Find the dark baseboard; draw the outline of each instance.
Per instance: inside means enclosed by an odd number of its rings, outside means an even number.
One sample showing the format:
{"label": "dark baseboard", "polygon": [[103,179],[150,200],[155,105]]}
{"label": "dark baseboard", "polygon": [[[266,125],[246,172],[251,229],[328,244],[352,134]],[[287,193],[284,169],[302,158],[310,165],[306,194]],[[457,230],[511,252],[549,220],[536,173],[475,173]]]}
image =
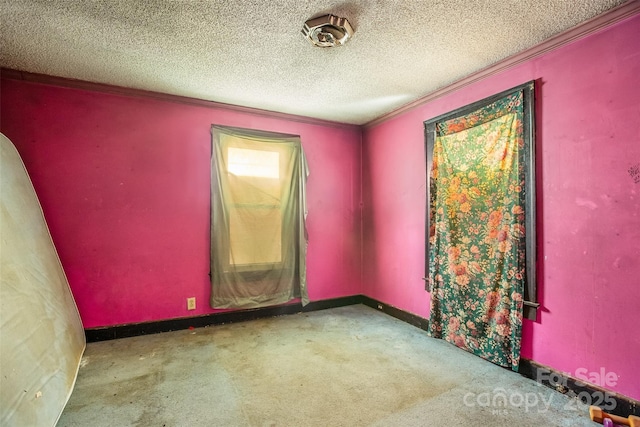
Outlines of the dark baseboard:
{"label": "dark baseboard", "polygon": [[361,299],[360,303],[385,313],[393,317],[412,325],[424,330],[428,330],[428,319],[423,318],[390,305],[386,304],[364,295],[360,295]]}
{"label": "dark baseboard", "polygon": [[[345,297],[311,302],[304,307],[300,302],[291,304],[244,310],[229,311],[201,316],[132,324],[101,328],[85,329],[87,342],[92,342],[187,329],[191,327],[200,327],[252,320],[327,309],[359,304],[366,305],[423,330],[428,330],[428,321],[429,320],[363,295],[354,295]],[[581,399],[584,404],[600,406],[607,412],[624,417],[631,415],[640,416],[640,402],[601,388],[591,383],[582,381],[528,359],[520,359],[519,373],[524,376],[564,394]]]}
{"label": "dark baseboard", "polygon": [[[587,381],[581,381],[548,367],[527,359],[520,359],[519,374],[540,383],[561,393],[580,399],[584,405],[592,405],[599,406],[606,412],[625,417],[632,415],[640,416],[640,402],[627,397],[599,387]],[[390,315],[398,319],[424,330],[428,330],[428,319],[420,317],[366,296],[361,295],[361,303]]]}
{"label": "dark baseboard", "polygon": [[303,307],[301,311],[305,312],[322,310],[340,307],[360,304],[362,303],[363,295],[351,295],[353,296],[342,297],[331,299],[316,301],[312,301],[304,307]]}
{"label": "dark baseboard", "polygon": [[604,411],[610,413],[624,417],[631,415],[640,416],[640,402],[627,397],[602,388],[590,382],[578,379],[528,359],[520,359],[519,372],[520,374],[554,390],[566,395],[577,398],[586,406],[592,405],[601,407]]}
{"label": "dark baseboard", "polygon": [[93,342],[181,330],[235,322],[247,321],[252,320],[326,309],[352,305],[361,303],[362,295],[355,295],[346,297],[311,302],[304,307],[300,302],[290,304],[243,310],[238,310],[215,313],[207,315],[150,322],[129,324],[100,328],[85,329],[86,342]]}

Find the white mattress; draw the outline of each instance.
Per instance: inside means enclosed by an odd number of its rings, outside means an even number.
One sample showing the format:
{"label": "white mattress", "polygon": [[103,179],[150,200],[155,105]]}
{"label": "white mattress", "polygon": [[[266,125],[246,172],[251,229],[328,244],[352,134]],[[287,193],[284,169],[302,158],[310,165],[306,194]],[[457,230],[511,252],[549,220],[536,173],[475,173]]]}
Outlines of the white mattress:
{"label": "white mattress", "polygon": [[86,345],[82,323],[48,229],[36,194],[19,154],[9,139],[0,133],[0,390],[0,426],[55,426],[74,386],[81,358]]}

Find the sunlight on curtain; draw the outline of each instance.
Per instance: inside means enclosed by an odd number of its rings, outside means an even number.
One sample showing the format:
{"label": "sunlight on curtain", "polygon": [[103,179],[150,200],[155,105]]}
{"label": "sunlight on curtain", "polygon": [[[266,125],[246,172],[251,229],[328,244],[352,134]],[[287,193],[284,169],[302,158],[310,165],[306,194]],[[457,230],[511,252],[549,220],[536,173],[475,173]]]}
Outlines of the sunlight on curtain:
{"label": "sunlight on curtain", "polygon": [[499,365],[517,370],[520,356],[522,317],[526,262],[525,253],[525,197],[524,193],[525,165],[521,154],[524,146],[523,133],[523,94],[518,92],[463,117],[437,124],[430,181],[430,236],[429,279],[431,286],[431,316],[429,326],[431,335],[443,339]]}
{"label": "sunlight on curtain", "polygon": [[306,286],[306,231],[305,227],[306,207],[305,186],[308,170],[299,137],[233,128],[213,126],[212,177],[211,268],[212,285],[211,306],[215,308],[249,308],[284,303],[300,296],[305,305],[308,301]]}

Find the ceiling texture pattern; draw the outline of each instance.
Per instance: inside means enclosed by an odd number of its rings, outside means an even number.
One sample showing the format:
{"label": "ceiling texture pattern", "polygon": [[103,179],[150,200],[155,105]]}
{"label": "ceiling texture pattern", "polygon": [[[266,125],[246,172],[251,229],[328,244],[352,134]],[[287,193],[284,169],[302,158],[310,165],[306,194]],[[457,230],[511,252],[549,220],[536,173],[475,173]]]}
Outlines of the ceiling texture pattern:
{"label": "ceiling texture pattern", "polygon": [[[536,45],[560,33],[621,4],[624,0],[365,0],[358,1],[304,0],[207,0],[203,1],[119,0],[0,0],[1,38],[0,65],[5,68],[188,97],[351,124],[364,124],[514,54]],[[330,48],[313,47],[300,33],[305,20],[328,13],[347,18],[356,31],[345,46]]]}

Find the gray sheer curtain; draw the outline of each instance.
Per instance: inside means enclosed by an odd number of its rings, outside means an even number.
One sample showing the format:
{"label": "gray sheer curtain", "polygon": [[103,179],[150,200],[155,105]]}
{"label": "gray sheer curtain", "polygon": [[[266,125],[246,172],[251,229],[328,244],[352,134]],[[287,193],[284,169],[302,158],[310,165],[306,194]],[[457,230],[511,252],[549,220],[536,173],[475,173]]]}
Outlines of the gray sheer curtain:
{"label": "gray sheer curtain", "polygon": [[290,135],[219,126],[213,125],[212,130],[211,189],[212,203],[211,228],[211,307],[216,308],[252,308],[283,303],[299,297],[304,305],[309,303],[306,282],[306,260],[307,236],[305,224],[306,214],[306,182],[309,172],[299,137]]}

